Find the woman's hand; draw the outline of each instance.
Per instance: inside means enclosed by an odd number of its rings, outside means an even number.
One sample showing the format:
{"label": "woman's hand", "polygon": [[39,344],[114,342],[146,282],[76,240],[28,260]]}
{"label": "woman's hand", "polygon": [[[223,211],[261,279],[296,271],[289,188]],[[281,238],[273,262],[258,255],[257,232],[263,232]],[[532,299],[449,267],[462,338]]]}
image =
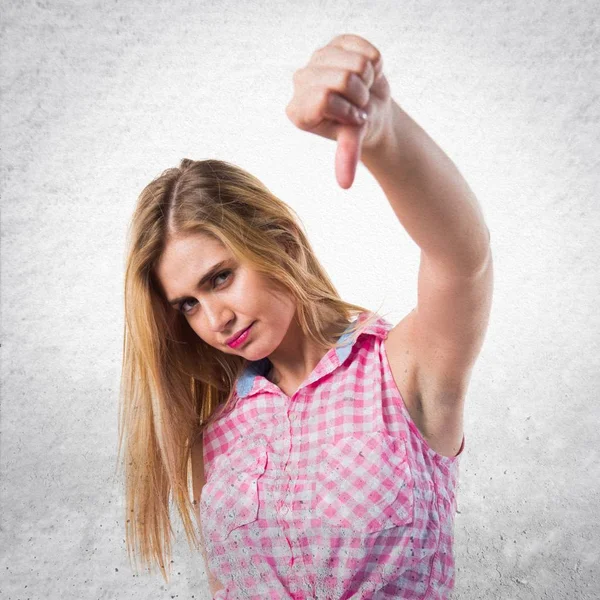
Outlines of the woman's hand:
{"label": "woman's hand", "polygon": [[[356,35],[347,34],[336,37],[324,47],[315,51],[306,67],[298,69],[293,76],[294,94],[286,109],[286,114],[299,129],[338,141],[335,162],[336,178],[341,188],[348,189],[352,185],[362,149],[374,148],[382,139],[391,126],[392,116],[392,105],[389,85],[382,71],[383,61],[380,52],[365,39]],[[367,115],[366,122],[358,116],[363,110]]]}

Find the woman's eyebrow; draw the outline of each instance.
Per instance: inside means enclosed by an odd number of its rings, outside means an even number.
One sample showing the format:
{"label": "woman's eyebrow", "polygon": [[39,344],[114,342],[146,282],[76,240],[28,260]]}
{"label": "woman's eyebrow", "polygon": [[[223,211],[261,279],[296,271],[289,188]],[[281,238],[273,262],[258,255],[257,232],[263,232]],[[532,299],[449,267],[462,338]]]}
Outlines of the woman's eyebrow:
{"label": "woman's eyebrow", "polygon": [[[214,274],[228,262],[228,258],[213,265],[198,282],[195,289],[200,289]],[[175,305],[186,299],[189,296],[181,296],[167,301],[171,305]]]}

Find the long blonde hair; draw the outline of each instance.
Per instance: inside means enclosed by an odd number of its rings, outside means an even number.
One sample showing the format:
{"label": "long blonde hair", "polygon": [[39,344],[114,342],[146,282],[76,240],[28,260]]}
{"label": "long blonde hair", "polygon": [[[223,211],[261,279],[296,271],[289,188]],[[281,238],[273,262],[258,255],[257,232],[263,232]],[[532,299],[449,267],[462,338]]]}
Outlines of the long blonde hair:
{"label": "long blonde hair", "polygon": [[[198,548],[199,536],[190,515],[197,516],[190,497],[191,449],[210,423],[231,406],[233,385],[248,362],[243,357],[226,354],[205,343],[191,328],[184,316],[169,306],[155,274],[156,267],[166,242],[171,236],[202,233],[221,241],[233,254],[287,290],[296,299],[298,320],[304,334],[325,349],[338,346],[335,341],[353,318],[368,310],[362,306],[343,301],[314,254],[295,212],[256,178],[236,165],[218,160],[195,161],[183,159],[178,168],[167,169],[144,188],[139,197],[129,226],[124,289],[124,333],[119,415],[119,441],[117,453],[125,469],[125,528],[128,554],[137,567],[137,554],[148,570],[157,565],[168,583],[173,531],[170,516],[171,500],[176,505],[190,546]],[[369,323],[379,315],[374,311],[359,327]],[[354,333],[358,330],[358,318],[347,331]]]}

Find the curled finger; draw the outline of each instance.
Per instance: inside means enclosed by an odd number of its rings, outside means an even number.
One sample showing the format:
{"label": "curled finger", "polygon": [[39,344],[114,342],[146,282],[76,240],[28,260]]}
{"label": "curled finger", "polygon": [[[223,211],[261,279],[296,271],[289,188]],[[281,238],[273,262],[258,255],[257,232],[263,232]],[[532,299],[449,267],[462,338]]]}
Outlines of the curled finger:
{"label": "curled finger", "polygon": [[367,120],[367,114],[364,110],[348,101],[338,93],[332,92],[328,94],[326,106],[324,113],[326,118],[345,124],[354,125],[362,125]]}

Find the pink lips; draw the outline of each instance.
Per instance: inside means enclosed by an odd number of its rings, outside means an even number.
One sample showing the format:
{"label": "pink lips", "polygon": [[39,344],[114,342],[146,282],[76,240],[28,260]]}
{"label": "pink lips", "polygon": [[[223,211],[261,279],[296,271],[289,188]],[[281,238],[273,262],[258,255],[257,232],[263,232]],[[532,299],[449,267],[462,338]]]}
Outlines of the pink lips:
{"label": "pink lips", "polygon": [[242,332],[242,334],[232,341],[228,343],[228,347],[229,346],[234,348],[240,346],[247,338],[249,334],[249,332],[253,324],[250,326]]}

